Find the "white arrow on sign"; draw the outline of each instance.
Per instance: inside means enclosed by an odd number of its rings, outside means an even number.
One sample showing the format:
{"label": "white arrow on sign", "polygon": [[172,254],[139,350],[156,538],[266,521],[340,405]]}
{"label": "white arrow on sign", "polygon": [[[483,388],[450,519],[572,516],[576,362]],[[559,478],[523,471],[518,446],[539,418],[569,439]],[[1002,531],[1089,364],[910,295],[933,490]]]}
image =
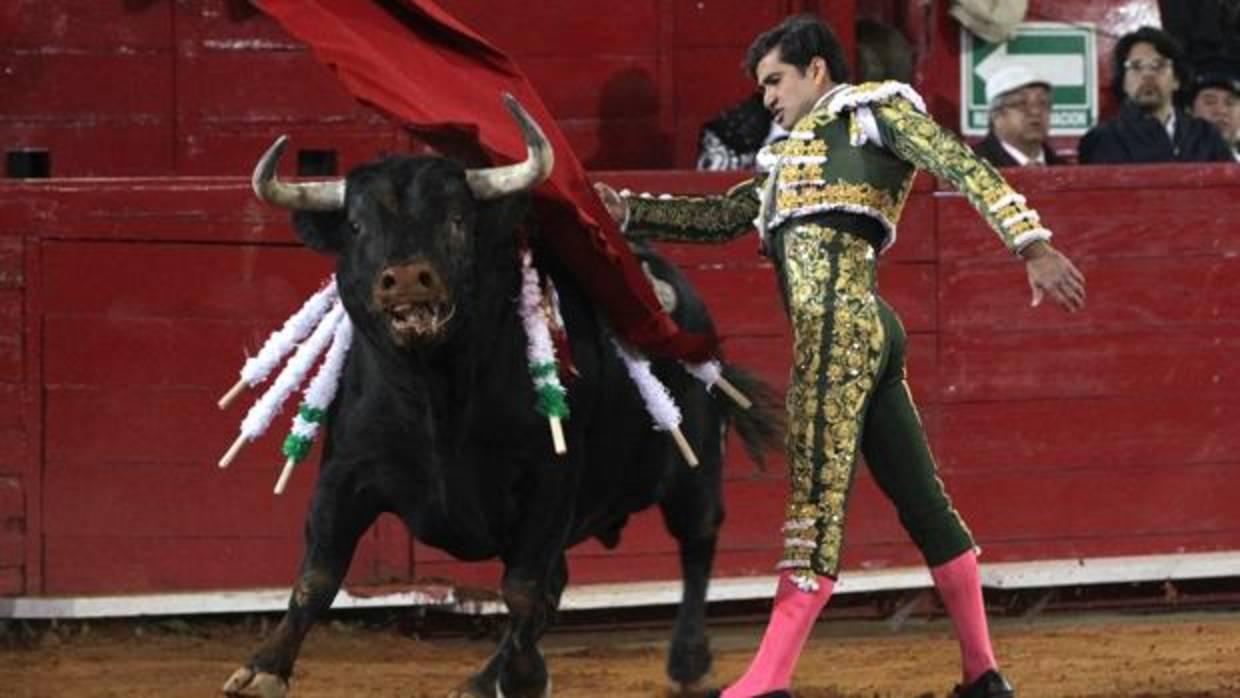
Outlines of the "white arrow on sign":
{"label": "white arrow on sign", "polygon": [[1009,55],[1005,43],[988,56],[976,66],[974,72],[984,80],[989,80],[994,73],[1007,65],[1020,64],[1027,67],[1040,77],[1053,85],[1078,86],[1085,84],[1085,65],[1083,55],[1025,54]]}

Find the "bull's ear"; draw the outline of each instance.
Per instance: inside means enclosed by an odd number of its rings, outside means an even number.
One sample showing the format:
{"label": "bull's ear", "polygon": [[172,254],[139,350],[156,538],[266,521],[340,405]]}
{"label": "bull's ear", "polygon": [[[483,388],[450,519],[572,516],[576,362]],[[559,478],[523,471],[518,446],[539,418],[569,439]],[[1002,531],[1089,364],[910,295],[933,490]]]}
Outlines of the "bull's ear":
{"label": "bull's ear", "polygon": [[292,219],[293,227],[298,238],[307,246],[316,251],[331,254],[336,254],[342,251],[352,233],[345,211],[318,212],[300,210],[293,212]]}

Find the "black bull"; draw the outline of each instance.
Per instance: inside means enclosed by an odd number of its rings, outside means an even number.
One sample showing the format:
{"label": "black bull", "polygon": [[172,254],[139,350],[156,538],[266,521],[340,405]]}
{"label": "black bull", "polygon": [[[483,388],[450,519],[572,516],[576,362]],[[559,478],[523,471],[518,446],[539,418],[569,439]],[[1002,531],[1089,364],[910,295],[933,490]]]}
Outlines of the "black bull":
{"label": "black bull", "polygon": [[[610,330],[566,270],[529,235],[539,269],[555,282],[576,372],[565,380],[571,414],[564,424],[568,453],[555,455],[546,418],[537,413],[517,298],[520,294],[519,231],[527,224],[526,207],[528,177],[512,185],[513,172],[501,173],[498,192],[451,160],[395,157],[357,168],[322,201],[302,190],[274,202],[304,208],[294,214],[294,227],[305,245],[336,256],[339,292],[356,332],[328,420],[321,466],[305,528],[305,553],[286,614],[276,630],[223,688],[230,695],[284,696],[303,637],[336,596],[359,538],[383,511],[400,516],[414,537],[464,560],[502,559],[502,593],[510,622],[493,658],[452,692],[462,696],[542,696],[549,692],[548,674],[537,645],[568,581],[565,550],[593,536],[614,547],[628,515],[657,503],[680,551],[684,587],[666,669],[674,682],[692,686],[710,669],[710,650],[704,631],[705,597],[723,511],[721,495],[722,438],[729,422],[735,424],[749,452],[757,458],[778,440],[778,416],[765,386],[731,366],[724,373],[758,400],[751,410],[739,411],[672,362],[655,362],[654,369],[683,412],[682,430],[702,464],[689,468],[668,434],[656,430],[615,349]],[[704,305],[678,272],[648,250],[638,251],[645,263],[677,292],[675,320],[689,330],[704,331],[712,323]]]}

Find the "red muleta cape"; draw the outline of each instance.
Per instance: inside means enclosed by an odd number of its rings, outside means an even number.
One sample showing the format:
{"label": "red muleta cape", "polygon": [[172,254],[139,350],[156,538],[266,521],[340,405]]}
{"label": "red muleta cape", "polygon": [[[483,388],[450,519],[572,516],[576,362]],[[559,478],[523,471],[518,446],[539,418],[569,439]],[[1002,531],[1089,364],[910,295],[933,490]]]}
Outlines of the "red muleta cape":
{"label": "red muleta cape", "polygon": [[497,163],[523,161],[527,152],[520,133],[502,103],[500,93],[511,92],[539,123],[555,151],[556,165],[549,179],[534,191],[533,204],[546,239],[623,339],[651,357],[674,358],[697,362],[712,358],[718,347],[715,336],[685,332],[665,313],[620,232],[589,183],[585,171],[535,90],[512,60],[430,0],[261,0],[260,6],[294,36],[310,46],[319,60],[330,67],[355,97],[421,130],[468,131]]}

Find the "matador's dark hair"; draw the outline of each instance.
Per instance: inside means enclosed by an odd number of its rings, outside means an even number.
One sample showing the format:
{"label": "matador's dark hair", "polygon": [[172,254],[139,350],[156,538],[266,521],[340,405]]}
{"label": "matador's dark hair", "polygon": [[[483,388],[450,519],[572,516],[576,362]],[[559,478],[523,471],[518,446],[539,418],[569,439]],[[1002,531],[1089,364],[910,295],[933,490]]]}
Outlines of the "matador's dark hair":
{"label": "matador's dark hair", "polygon": [[788,17],[778,25],[764,32],[754,39],[747,51],[744,66],[747,73],[751,78],[756,78],[757,64],[773,49],[778,48],[781,60],[796,67],[803,73],[814,57],[822,57],[826,63],[830,77],[835,82],[847,82],[849,74],[849,68],[839,41],[830,27],[818,17],[810,14],[802,14]]}

